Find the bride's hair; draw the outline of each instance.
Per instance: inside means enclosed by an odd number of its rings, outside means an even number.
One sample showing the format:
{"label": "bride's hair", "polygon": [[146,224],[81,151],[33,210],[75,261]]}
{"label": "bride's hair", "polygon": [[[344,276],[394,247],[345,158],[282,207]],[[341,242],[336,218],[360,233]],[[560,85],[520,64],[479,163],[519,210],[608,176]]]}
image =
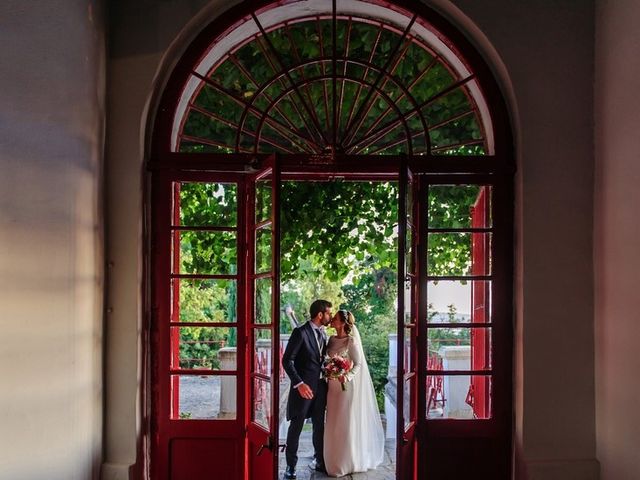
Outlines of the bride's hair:
{"label": "bride's hair", "polygon": [[345,324],[344,326],[346,334],[350,335],[352,331],[352,328],[355,322],[355,318],[351,312],[346,310],[339,310],[339,313],[342,320]]}

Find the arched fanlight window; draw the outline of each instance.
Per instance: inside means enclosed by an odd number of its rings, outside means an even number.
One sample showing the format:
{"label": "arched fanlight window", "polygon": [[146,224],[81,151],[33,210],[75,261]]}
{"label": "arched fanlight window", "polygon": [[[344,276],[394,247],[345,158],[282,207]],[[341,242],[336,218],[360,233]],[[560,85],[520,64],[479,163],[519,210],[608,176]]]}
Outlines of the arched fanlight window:
{"label": "arched fanlight window", "polygon": [[490,155],[494,153],[493,129],[488,107],[475,74],[447,37],[424,18],[387,4],[356,0],[333,2],[315,0],[271,5],[250,14],[218,36],[192,68],[180,94],[171,129],[171,150],[175,152],[236,153],[333,154]]}

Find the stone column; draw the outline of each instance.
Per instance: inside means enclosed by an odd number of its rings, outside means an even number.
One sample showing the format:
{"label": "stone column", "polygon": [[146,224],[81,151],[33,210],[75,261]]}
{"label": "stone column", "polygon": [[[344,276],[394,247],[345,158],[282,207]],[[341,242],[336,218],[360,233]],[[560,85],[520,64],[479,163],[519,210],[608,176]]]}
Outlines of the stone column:
{"label": "stone column", "polygon": [[[235,376],[222,376],[220,382],[220,409],[218,414],[218,418],[236,418],[237,404],[236,392],[237,386],[237,380]],[[220,360],[220,368],[223,370],[235,370],[237,363],[237,347],[223,347],[217,352]]]}
{"label": "stone column", "polygon": [[392,333],[388,335],[389,346],[388,371],[387,378],[388,382],[385,388],[384,405],[384,412],[386,419],[386,438],[396,438],[397,394],[397,376],[398,372],[397,363],[397,333]]}
{"label": "stone column", "polygon": [[[470,376],[445,376],[443,386],[444,395],[446,400],[444,412],[444,416],[450,418],[473,418],[473,413],[472,408],[465,402],[470,383]],[[470,367],[470,346],[452,346],[442,347],[439,352],[443,359],[443,369],[448,370],[468,370]]]}
{"label": "stone column", "polygon": [[[290,382],[289,378],[285,373],[279,383],[280,391],[279,421],[278,435],[281,440],[286,439],[287,430],[288,430],[289,423],[286,419],[286,408],[288,400]],[[283,354],[289,341],[290,334],[280,334],[280,350]]]}

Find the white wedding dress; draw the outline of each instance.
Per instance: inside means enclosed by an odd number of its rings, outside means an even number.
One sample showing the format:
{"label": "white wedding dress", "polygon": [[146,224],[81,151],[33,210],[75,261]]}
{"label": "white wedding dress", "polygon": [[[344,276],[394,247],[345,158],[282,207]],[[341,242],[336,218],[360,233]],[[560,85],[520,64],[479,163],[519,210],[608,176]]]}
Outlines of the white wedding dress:
{"label": "white wedding dress", "polygon": [[327,356],[338,355],[349,358],[353,363],[353,367],[348,376],[345,392],[341,389],[340,382],[336,380],[328,380],[328,386],[324,440],[324,459],[326,469],[329,475],[337,477],[357,472],[363,472],[375,468],[383,462],[385,439],[374,390],[368,367],[361,344],[361,339],[355,326],[352,336],[343,338],[330,337],[327,348]]}

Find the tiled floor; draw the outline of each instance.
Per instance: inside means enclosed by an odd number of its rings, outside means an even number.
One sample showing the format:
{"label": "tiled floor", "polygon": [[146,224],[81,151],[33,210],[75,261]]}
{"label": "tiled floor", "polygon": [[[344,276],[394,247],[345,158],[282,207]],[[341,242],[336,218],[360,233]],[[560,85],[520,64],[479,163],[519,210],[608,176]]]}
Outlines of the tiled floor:
{"label": "tiled floor", "polygon": [[[311,471],[308,467],[313,458],[313,448],[311,442],[311,435],[310,426],[306,424],[300,439],[300,444],[298,454],[299,459],[296,470],[298,480],[323,480],[332,478],[318,472]],[[342,479],[365,480],[395,480],[395,439],[388,439],[385,448],[385,462],[375,470],[371,470],[365,473],[357,473],[339,478]],[[286,465],[284,453],[280,453],[279,460],[279,479],[282,479]]]}

